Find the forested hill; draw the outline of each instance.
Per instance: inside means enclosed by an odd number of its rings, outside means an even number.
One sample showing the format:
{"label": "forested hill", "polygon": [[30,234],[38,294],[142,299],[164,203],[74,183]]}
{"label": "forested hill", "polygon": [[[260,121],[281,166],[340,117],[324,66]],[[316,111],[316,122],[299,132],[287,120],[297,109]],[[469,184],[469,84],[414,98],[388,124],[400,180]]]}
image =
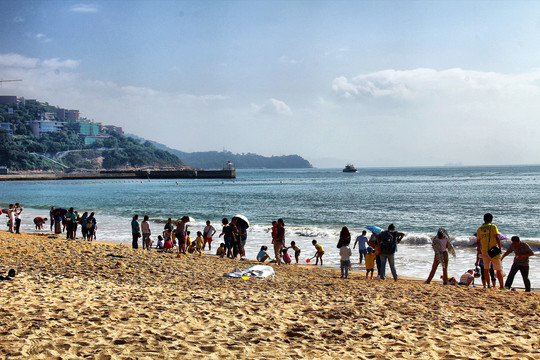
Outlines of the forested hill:
{"label": "forested hill", "polygon": [[[110,132],[89,121],[74,121],[68,122],[58,119],[55,113],[56,107],[41,103],[34,103],[0,104],[0,124],[8,128],[0,128],[0,166],[6,166],[9,171],[86,171],[136,169],[148,168],[157,169],[172,168],[176,169],[184,167],[180,159],[171,153],[158,149],[152,143],[139,141],[116,132]],[[44,122],[50,124],[56,123],[62,125],[52,131],[34,136],[29,124],[43,118],[45,113],[51,119]],[[100,132],[91,137],[94,142],[89,144],[84,141],[89,137],[80,133],[81,123],[88,127],[93,127]]]}
{"label": "forested hill", "polygon": [[153,141],[149,141],[159,149],[164,150],[179,157],[187,165],[202,169],[221,169],[230,160],[237,169],[269,169],[302,168],[312,168],[310,162],[298,155],[293,155],[275,156],[267,157],[251,153],[243,154],[235,154],[228,151],[216,152],[218,151],[197,152],[189,153],[170,148],[162,144]]}

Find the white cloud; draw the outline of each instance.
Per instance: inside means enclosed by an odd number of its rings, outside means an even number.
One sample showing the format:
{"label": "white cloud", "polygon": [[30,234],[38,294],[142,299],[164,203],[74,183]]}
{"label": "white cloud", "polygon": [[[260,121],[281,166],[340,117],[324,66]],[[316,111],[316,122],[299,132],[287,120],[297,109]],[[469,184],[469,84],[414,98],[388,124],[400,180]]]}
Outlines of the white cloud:
{"label": "white cloud", "polygon": [[39,59],[35,58],[30,58],[17,54],[9,53],[11,54],[0,54],[0,67],[7,67],[30,68],[34,68],[39,63]]}
{"label": "white cloud", "polygon": [[15,23],[23,23],[24,21],[25,20],[21,17],[17,16],[18,17],[13,18],[12,22]]}
{"label": "white cloud", "polygon": [[279,58],[279,62],[282,64],[291,65],[298,64],[299,62],[298,60],[292,59],[284,55]]}
{"label": "white cloud", "polygon": [[85,4],[77,4],[79,5],[75,5],[70,8],[69,11],[73,12],[86,13],[94,13],[99,11],[99,7],[97,5]]}
{"label": "white cloud", "polygon": [[337,77],[332,84],[332,90],[338,97],[361,102],[376,98],[390,98],[410,101],[432,99],[457,98],[465,100],[484,97],[505,97],[519,92],[530,91],[537,92],[540,88],[540,70],[534,70],[525,74],[506,74],[487,72],[472,71],[460,69],[451,69],[440,71],[422,68],[408,71],[387,70],[359,75],[349,79],[345,77]]}
{"label": "white cloud", "polygon": [[272,98],[269,98],[261,107],[255,104],[251,104],[256,113],[264,114],[269,115],[288,116],[292,115],[292,111],[290,107],[283,101]]}
{"label": "white cloud", "polygon": [[51,42],[52,40],[51,38],[47,37],[48,36],[42,33],[37,33],[39,34],[35,34],[35,38],[40,41],[46,43]]}
{"label": "white cloud", "polygon": [[68,59],[61,61],[61,60],[57,58],[52,58],[54,59],[43,60],[41,63],[42,66],[50,68],[66,68],[73,69],[78,67],[81,61]]}

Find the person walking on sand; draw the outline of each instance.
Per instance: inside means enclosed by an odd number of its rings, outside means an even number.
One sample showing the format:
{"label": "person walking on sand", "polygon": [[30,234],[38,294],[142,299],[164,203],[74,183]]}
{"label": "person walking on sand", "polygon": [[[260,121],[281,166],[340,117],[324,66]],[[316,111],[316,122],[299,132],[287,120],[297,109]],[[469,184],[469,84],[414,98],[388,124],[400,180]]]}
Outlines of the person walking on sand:
{"label": "person walking on sand", "polygon": [[340,249],[340,254],[341,262],[340,260],[341,270],[341,278],[348,278],[349,268],[351,264],[350,259],[351,255],[352,257],[352,252],[349,246],[349,242],[345,241]]}
{"label": "person walking on sand", "polygon": [[443,284],[447,286],[448,272],[448,260],[449,262],[448,251],[455,257],[455,251],[452,245],[449,240],[449,236],[444,228],[439,228],[436,236],[432,240],[432,245],[434,252],[434,258],[431,271],[425,283],[425,284],[429,284],[433,278],[435,274],[439,264],[441,264],[443,272]]}
{"label": "person walking on sand", "polygon": [[388,262],[395,282],[399,279],[395,268],[394,257],[397,248],[397,244],[401,242],[401,241],[406,234],[395,231],[395,228],[393,224],[388,225],[388,230],[380,232],[377,237],[378,246],[380,249],[380,256],[381,260],[380,271],[380,279],[385,280],[386,263]]}
{"label": "person walking on sand", "polygon": [[138,214],[135,214],[131,222],[132,234],[132,248],[134,249],[138,249],[138,240],[141,236],[140,225],[138,219]]}
{"label": "person walking on sand", "polygon": [[367,253],[366,246],[368,240],[366,236],[366,230],[363,230],[361,235],[357,237],[353,246],[353,250],[356,246],[357,243],[359,247],[359,264],[362,264],[363,259]]}
{"label": "person walking on sand", "polygon": [[206,226],[203,230],[203,237],[204,241],[202,250],[204,251],[206,247],[206,244],[208,244],[209,251],[211,251],[211,247],[212,239],[213,236],[216,232],[215,228],[212,226],[210,220],[206,220]]}
{"label": "person walking on sand", "polygon": [[499,232],[496,225],[492,225],[493,215],[487,212],[484,216],[484,223],[477,231],[477,247],[481,249],[484,264],[485,278],[489,280],[489,272],[491,262],[496,272],[496,276],[499,282],[500,289],[505,289],[503,285],[503,278],[501,262],[501,244],[499,236]]}
{"label": "person walking on sand", "polygon": [[528,277],[529,271],[529,257],[534,255],[533,251],[527,243],[521,241],[518,236],[513,236],[511,239],[512,243],[507,250],[501,257],[501,261],[509,254],[514,251],[515,255],[515,258],[505,283],[505,287],[509,289],[511,288],[514,278],[518,271],[521,273],[525,287],[526,292],[531,292],[531,285],[530,281]]}
{"label": "person walking on sand", "polygon": [[151,238],[150,240],[151,233],[149,220],[149,216],[145,215],[141,224],[142,235],[143,245],[143,250],[145,249],[150,250],[151,248]]}

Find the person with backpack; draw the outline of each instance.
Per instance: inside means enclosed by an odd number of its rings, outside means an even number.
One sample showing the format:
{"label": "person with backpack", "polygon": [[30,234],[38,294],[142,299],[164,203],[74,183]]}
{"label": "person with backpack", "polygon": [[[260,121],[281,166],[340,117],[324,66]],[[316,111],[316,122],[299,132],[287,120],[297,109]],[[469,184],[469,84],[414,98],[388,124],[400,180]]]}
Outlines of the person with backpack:
{"label": "person with backpack", "polygon": [[377,243],[380,250],[379,256],[381,260],[380,271],[380,279],[385,280],[386,263],[389,263],[392,274],[395,281],[397,281],[398,278],[394,262],[394,255],[396,251],[398,242],[399,244],[405,235],[406,234],[395,231],[395,228],[393,224],[390,224],[387,231],[380,232],[377,236]]}

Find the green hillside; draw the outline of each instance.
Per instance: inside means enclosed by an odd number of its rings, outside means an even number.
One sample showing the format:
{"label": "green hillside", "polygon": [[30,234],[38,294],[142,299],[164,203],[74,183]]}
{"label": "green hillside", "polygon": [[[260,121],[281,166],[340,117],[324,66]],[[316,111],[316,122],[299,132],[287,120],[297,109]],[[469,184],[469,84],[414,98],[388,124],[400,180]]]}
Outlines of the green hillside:
{"label": "green hillside", "polygon": [[183,166],[181,160],[176,156],[157,148],[149,142],[142,142],[115,132],[102,131],[100,139],[89,145],[85,143],[84,137],[77,133],[69,123],[61,130],[34,136],[28,123],[37,120],[45,113],[54,113],[57,108],[49,105],[34,102],[29,104],[18,104],[0,105],[0,123],[10,123],[14,136],[9,135],[9,130],[0,129],[0,166],[6,166],[11,171],[32,171],[99,170],[103,169],[112,170],[149,167],[158,168],[177,168]]}

